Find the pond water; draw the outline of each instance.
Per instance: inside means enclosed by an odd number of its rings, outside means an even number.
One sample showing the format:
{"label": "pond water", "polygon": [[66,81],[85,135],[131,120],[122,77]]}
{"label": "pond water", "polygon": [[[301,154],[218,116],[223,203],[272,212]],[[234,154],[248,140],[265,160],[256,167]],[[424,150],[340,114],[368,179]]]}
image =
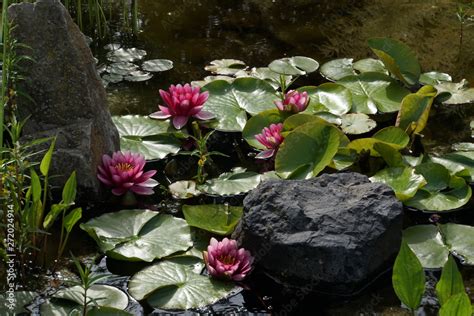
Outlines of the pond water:
{"label": "pond water", "polygon": [[[244,61],[250,66],[265,66],[273,60],[285,56],[299,55],[313,57],[321,63],[334,58],[346,57],[355,58],[373,57],[367,45],[367,39],[378,36],[390,37],[402,40],[415,51],[425,71],[435,70],[450,73],[456,82],[464,78],[474,81],[474,27],[463,30],[463,40],[460,46],[460,26],[456,17],[457,1],[435,0],[367,0],[295,0],[291,1],[275,0],[138,0],[138,33],[134,35],[122,31],[124,16],[119,6],[112,16],[110,34],[104,40],[92,43],[93,54],[99,59],[99,65],[107,62],[105,44],[117,43],[124,47],[133,47],[145,50],[147,54],[146,59],[166,58],[174,62],[173,70],[159,73],[148,81],[111,83],[107,87],[110,109],[113,115],[134,114],[147,114],[155,111],[159,100],[158,89],[164,89],[173,83],[184,83],[201,79],[210,74],[203,69],[213,59],[232,58]],[[258,273],[249,280],[251,290],[246,290],[202,312],[231,313],[244,312],[248,314],[261,315],[272,312],[302,315],[309,313],[316,315],[403,315],[407,312],[401,308],[391,286],[390,273],[385,273],[365,290],[355,297],[329,298],[323,295],[305,296],[301,300],[291,301],[281,295],[280,289],[263,275]],[[443,113],[431,120],[425,143],[429,148],[446,149],[440,145],[470,140],[469,122],[474,118],[472,110],[459,108],[451,110],[435,109],[434,114]],[[435,315],[434,279],[438,275],[434,272],[429,274],[428,289],[420,315]],[[96,245],[83,233],[78,233],[72,246],[73,253],[86,253]],[[474,274],[472,270],[464,269],[466,286],[474,289]],[[317,73],[302,79],[301,84],[316,84],[322,81]],[[409,220],[418,223],[426,223],[429,216],[417,216]],[[98,262],[97,269],[112,269],[104,259]],[[132,310],[138,314],[142,313],[141,307],[133,305]],[[119,278],[112,281],[118,284],[125,281]],[[454,117],[455,124],[445,124]],[[466,219],[456,219],[466,223]],[[154,311],[158,315],[163,311]]]}

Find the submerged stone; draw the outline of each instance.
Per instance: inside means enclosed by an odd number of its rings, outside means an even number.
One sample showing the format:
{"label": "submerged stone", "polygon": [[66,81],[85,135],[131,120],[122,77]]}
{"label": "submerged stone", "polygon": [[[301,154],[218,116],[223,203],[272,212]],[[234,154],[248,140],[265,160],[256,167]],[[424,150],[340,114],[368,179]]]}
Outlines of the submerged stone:
{"label": "submerged stone", "polygon": [[307,180],[270,180],[261,184],[244,199],[244,215],[234,235],[240,242],[242,246],[252,252],[256,259],[256,263],[273,279],[290,288],[310,285],[313,291],[321,290],[337,295],[350,295],[362,287],[379,273],[390,266],[391,261],[399,250],[401,239],[403,206],[395,197],[393,191],[386,185],[379,183],[371,183],[366,176],[356,173],[341,173],[337,174],[324,174],[319,177]]}
{"label": "submerged stone", "polygon": [[29,117],[24,132],[28,138],[34,138],[48,136],[57,136],[57,143],[50,173],[54,185],[62,186],[73,169],[77,171],[79,196],[91,200],[99,199],[100,186],[96,176],[97,167],[103,154],[115,151],[119,148],[119,140],[117,131],[113,123],[107,106],[106,93],[97,74],[94,59],[84,36],[74,23],[64,6],[57,0],[39,0],[35,3],[23,3],[10,6],[9,16],[14,25],[13,36],[17,41],[30,47],[32,49],[22,49],[16,53],[31,56],[36,62],[24,62],[22,75],[27,79],[20,84],[19,89],[34,100],[34,103],[24,98],[18,98],[18,109],[21,119]]}

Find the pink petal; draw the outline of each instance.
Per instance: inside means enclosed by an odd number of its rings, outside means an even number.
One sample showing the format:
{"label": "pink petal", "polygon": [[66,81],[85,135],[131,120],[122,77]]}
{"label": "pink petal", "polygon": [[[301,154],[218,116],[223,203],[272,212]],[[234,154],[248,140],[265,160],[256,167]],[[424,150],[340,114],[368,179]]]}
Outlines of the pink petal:
{"label": "pink petal", "polygon": [[263,151],[256,155],[255,159],[267,159],[273,156],[275,152],[275,149],[270,149]]}
{"label": "pink petal", "polygon": [[180,129],[187,124],[189,118],[186,116],[177,116],[173,118],[173,124],[176,129]]}
{"label": "pink petal", "polygon": [[215,118],[215,115],[210,112],[206,111],[201,111],[193,116],[201,120],[209,120]]}
{"label": "pink petal", "polygon": [[149,115],[150,118],[155,119],[166,119],[172,116],[169,114],[167,114],[161,111],[156,111],[158,112],[155,112]]}
{"label": "pink petal", "polygon": [[131,187],[130,190],[135,193],[141,195],[150,195],[154,194],[154,193],[153,189],[147,187],[143,187],[135,185],[136,186]]}

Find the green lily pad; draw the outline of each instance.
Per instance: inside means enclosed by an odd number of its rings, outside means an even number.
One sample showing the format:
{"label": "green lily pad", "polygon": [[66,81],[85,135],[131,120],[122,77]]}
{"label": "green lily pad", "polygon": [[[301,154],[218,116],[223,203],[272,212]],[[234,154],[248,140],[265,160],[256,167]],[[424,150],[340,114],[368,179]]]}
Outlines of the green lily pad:
{"label": "green lily pad", "polygon": [[325,83],[318,86],[310,86],[302,87],[297,90],[300,92],[306,91],[310,99],[307,110],[305,112],[317,113],[318,112],[327,112],[339,116],[349,112],[352,106],[352,96],[350,91],[343,86],[335,83]]}
{"label": "green lily pad", "polygon": [[230,172],[221,174],[218,178],[208,180],[203,184],[197,187],[201,192],[212,195],[217,195],[221,196],[228,195],[235,195],[245,193],[257,187],[261,180],[261,175],[257,173],[253,172],[248,172],[241,168],[235,168]]}
{"label": "green lily pad", "polygon": [[173,67],[173,63],[171,60],[163,59],[152,59],[154,60],[150,60],[143,62],[142,67],[142,69],[148,72],[161,72],[171,70]]}
{"label": "green lily pad", "polygon": [[394,191],[397,198],[402,201],[405,201],[413,197],[421,187],[425,185],[426,181],[422,175],[415,173],[414,169],[410,167],[393,167],[391,168],[387,168],[380,171],[369,179],[373,182],[381,182],[386,184],[391,187]]}
{"label": "green lily pad", "polygon": [[189,227],[183,219],[176,218],[170,215],[160,214],[147,210],[123,210],[118,212],[105,214],[79,226],[96,240],[101,250],[111,257],[119,260],[134,261],[145,261],[150,262],[156,259],[165,257],[179,251],[184,251],[192,246],[191,236]]}
{"label": "green lily pad", "polygon": [[[235,74],[236,77],[242,77],[240,76],[247,77],[252,77],[263,80],[267,81],[274,89],[278,89],[280,85],[280,80],[282,75],[274,72],[267,67],[258,67],[256,68],[254,67],[244,75],[245,74],[240,74],[240,72]],[[292,80],[292,76],[288,75],[287,76],[283,76],[285,82],[287,86],[290,85],[290,84]]]}
{"label": "green lily pad", "polygon": [[449,93],[450,97],[442,103],[446,104],[465,104],[474,102],[474,88],[470,88],[467,80],[463,79],[461,82],[457,83],[448,82],[444,82],[440,83],[435,86],[439,94],[445,93]]}
{"label": "green lily pad", "polygon": [[[5,315],[11,315],[9,314],[16,315],[22,313],[31,313],[25,307],[31,304],[38,295],[36,292],[28,291],[16,291],[12,294],[15,301],[9,301],[10,297],[8,294],[4,293],[0,295],[0,314]],[[12,306],[12,309],[8,308]]]}
{"label": "green lily pad", "polygon": [[132,277],[128,286],[129,292],[135,299],[140,300],[146,299],[148,303],[154,308],[187,310],[187,309],[203,307],[214,303],[230,294],[234,287],[233,283],[222,282],[193,272],[189,266],[168,261],[162,261],[139,272]]}
{"label": "green lily pad", "polygon": [[177,131],[169,124],[169,120],[163,121],[159,120],[155,120],[145,116],[135,115],[127,115],[125,116],[113,116],[112,119],[118,130],[120,137],[121,150],[126,152],[126,150],[143,154],[147,160],[156,159],[162,159],[168,155],[177,153],[180,149],[181,144],[179,140],[169,134]]}
{"label": "green lily pad", "polygon": [[268,67],[271,70],[276,73],[284,75],[305,75],[312,72],[316,71],[319,67],[319,63],[315,60],[311,58],[302,56],[294,56],[296,57],[284,58],[278,59],[271,62]]}
{"label": "green lily pad", "polygon": [[246,67],[245,62],[239,60],[231,59],[222,59],[218,60],[210,61],[210,65],[206,66],[204,69],[218,75],[234,75],[241,70],[245,69]]}
{"label": "green lily pad", "polygon": [[[121,310],[127,308],[128,304],[128,296],[121,290],[113,286],[105,285],[94,284],[89,288],[87,292],[87,296],[88,300],[93,299],[99,306],[115,308]],[[55,298],[71,301],[79,305],[82,305],[84,300],[84,290],[81,286],[77,285],[69,288],[59,290],[52,296]]]}
{"label": "green lily pad", "polygon": [[336,82],[351,90],[352,96],[352,112],[370,114],[374,114],[378,112],[394,112],[400,110],[400,106],[401,102],[406,95],[410,93],[395,80],[384,74],[376,72],[368,72],[357,75],[347,76]]}
{"label": "green lily pad", "polygon": [[205,104],[204,109],[216,115],[217,119],[216,129],[223,131],[242,131],[246,123],[247,117],[246,112],[255,115],[266,110],[275,108],[274,102],[278,97],[273,87],[263,80],[252,78],[239,78],[230,83],[220,80],[211,82],[203,87],[203,90],[209,91],[210,95],[208,100]]}
{"label": "green lily pad", "polygon": [[427,123],[431,107],[437,92],[432,86],[427,85],[423,87],[415,93],[407,95],[402,101],[401,108],[398,115],[396,125],[405,130],[408,134],[419,133],[424,129]]}
{"label": "green lily pad", "polygon": [[381,61],[377,59],[370,58],[366,58],[353,63],[353,68],[360,73],[371,72],[377,72],[382,73],[387,75],[389,74],[382,61]]}
{"label": "green lily pad", "polygon": [[448,74],[440,72],[435,71],[431,71],[431,72],[422,73],[419,79],[420,83],[424,84],[425,85],[431,85],[433,86],[443,82],[450,82],[452,81],[452,77]]}
{"label": "green lily pad", "polygon": [[272,124],[282,123],[292,113],[284,112],[280,111],[276,109],[272,109],[260,113],[250,118],[247,122],[244,128],[242,133],[242,137],[246,140],[249,145],[258,149],[266,149],[266,147],[256,140],[255,136],[261,133],[264,128],[269,126]]}
{"label": "green lily pad", "polygon": [[337,81],[347,76],[356,75],[356,73],[353,68],[353,58],[341,58],[339,59],[335,59],[325,63],[321,66],[320,71],[321,75],[322,75],[329,80],[333,81]]}
{"label": "green lily pad", "polygon": [[114,62],[132,62],[137,61],[143,59],[146,55],[146,51],[135,48],[129,48],[127,49],[121,48],[114,50],[108,52],[106,56],[109,61]]}
{"label": "green lily pad", "polygon": [[317,176],[325,167],[329,165],[339,149],[340,138],[338,129],[330,125],[322,124],[318,122],[310,122],[294,129],[293,131],[286,136],[277,153],[275,163],[275,169],[279,175],[284,178],[308,178]]}
{"label": "green lily pad", "polygon": [[220,235],[229,235],[233,232],[243,213],[243,208],[241,207],[225,205],[211,204],[213,205],[183,205],[183,213],[187,222],[190,226],[195,227]]}
{"label": "green lily pad", "polygon": [[410,48],[403,43],[393,39],[387,38],[373,38],[368,41],[369,46],[373,51],[382,61],[387,69],[396,77],[400,80],[409,85],[414,85],[417,83],[421,73],[421,68],[416,56]]}
{"label": "green lily pad", "polygon": [[432,191],[440,191],[446,189],[449,185],[451,177],[450,173],[445,167],[439,164],[429,162],[425,163],[419,165],[415,167],[415,171],[420,174],[426,179],[427,183],[424,187],[425,190]]}
{"label": "green lily pad", "polygon": [[439,228],[434,225],[419,225],[410,227],[404,230],[403,237],[421,262],[424,268],[442,268],[448,259],[450,253],[461,259],[463,264],[474,265],[474,227],[457,224],[449,223],[440,225]]}
{"label": "green lily pad", "polygon": [[138,66],[132,63],[128,62],[115,62],[117,63],[113,63],[106,67],[106,71],[110,74],[125,76],[137,70],[138,70]]}
{"label": "green lily pad", "polygon": [[196,189],[196,182],[194,181],[182,180],[184,181],[178,181],[171,184],[168,187],[173,197],[177,199],[187,199],[202,194],[202,192]]}
{"label": "green lily pad", "polygon": [[429,160],[440,164],[444,166],[454,175],[460,176],[467,179],[470,182],[474,182],[474,151],[460,151],[458,152],[450,153],[443,155],[439,157],[434,156],[430,156]]}
{"label": "green lily pad", "polygon": [[130,73],[126,76],[124,76],[124,80],[132,82],[137,82],[146,81],[152,78],[154,76],[148,72],[138,70]]}
{"label": "green lily pad", "polygon": [[341,127],[344,133],[349,134],[354,134],[354,135],[366,133],[370,131],[376,127],[376,122],[367,115],[362,113],[350,113],[342,116],[342,122]]}
{"label": "green lily pad", "polygon": [[469,152],[473,152],[474,150],[474,143],[464,142],[460,142],[452,145],[451,148],[455,151],[456,151],[463,152],[461,151]]}
{"label": "green lily pad", "polygon": [[347,145],[347,148],[355,150],[357,153],[361,153],[363,151],[369,151],[371,155],[377,157],[381,155],[375,150],[374,145],[380,143],[384,143],[393,147],[394,149],[399,150],[407,146],[409,142],[409,138],[407,134],[401,129],[397,127],[390,126],[383,129],[374,134],[372,138],[362,138],[354,140]]}

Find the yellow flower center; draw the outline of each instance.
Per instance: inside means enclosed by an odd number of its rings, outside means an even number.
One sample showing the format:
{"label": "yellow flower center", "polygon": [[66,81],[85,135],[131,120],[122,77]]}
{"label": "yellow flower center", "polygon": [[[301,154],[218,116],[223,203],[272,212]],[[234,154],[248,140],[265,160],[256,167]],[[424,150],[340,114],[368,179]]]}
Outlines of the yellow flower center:
{"label": "yellow flower center", "polygon": [[133,169],[135,167],[132,164],[128,163],[119,163],[115,165],[115,168],[121,171],[129,171]]}
{"label": "yellow flower center", "polygon": [[221,256],[219,257],[219,261],[223,262],[222,263],[227,265],[234,264],[235,260],[235,257],[233,257],[229,255],[225,256]]}

